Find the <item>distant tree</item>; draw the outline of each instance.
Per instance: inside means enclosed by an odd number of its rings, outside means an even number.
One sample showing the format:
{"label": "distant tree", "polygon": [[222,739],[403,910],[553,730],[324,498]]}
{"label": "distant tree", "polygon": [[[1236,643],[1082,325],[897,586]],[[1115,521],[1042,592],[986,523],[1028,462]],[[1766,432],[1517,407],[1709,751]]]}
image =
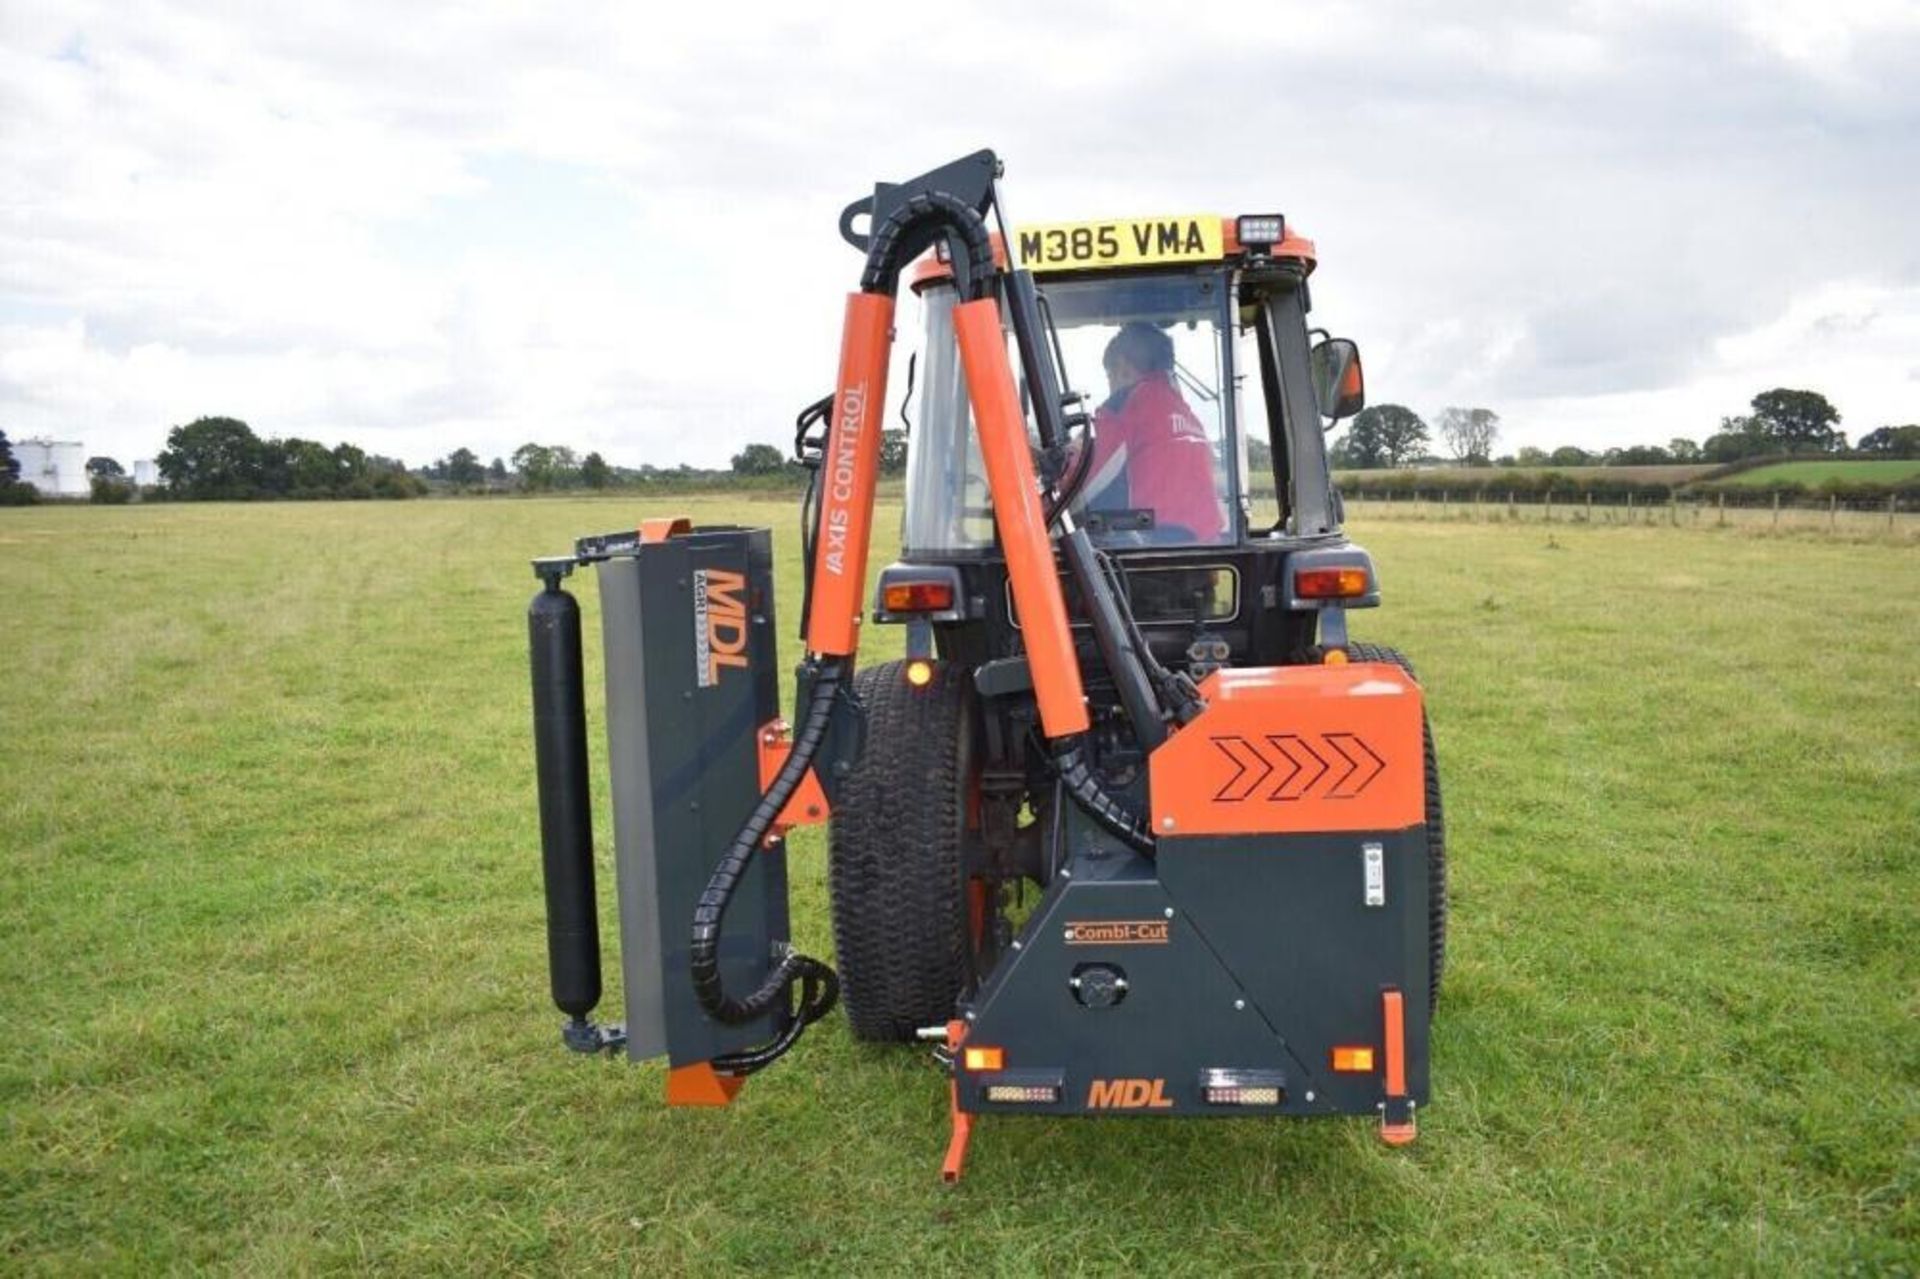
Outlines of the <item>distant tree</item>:
{"label": "distant tree", "polygon": [[1514,461],[1517,465],[1525,467],[1542,467],[1549,464],[1549,456],[1545,450],[1534,446],[1522,446],[1517,450]]}
{"label": "distant tree", "polygon": [[512,453],[512,465],[515,472],[520,476],[522,487],[531,491],[544,491],[556,486],[556,466],[553,448],[546,446],[527,442]]}
{"label": "distant tree", "polygon": [[487,475],[492,481],[503,482],[508,478],[509,472],[503,459],[497,456],[491,461],[487,469]]}
{"label": "distant tree", "polygon": [[1493,445],[1499,434],[1499,416],[1489,409],[1449,406],[1443,410],[1435,426],[1442,441],[1451,451],[1455,459],[1469,466],[1487,466],[1491,458]]}
{"label": "distant tree", "polygon": [[1663,465],[1671,462],[1672,458],[1668,451],[1658,446],[1650,445],[1637,445],[1607,450],[1603,460],[1607,466],[1636,466]]}
{"label": "distant tree", "polygon": [[[1366,469],[1359,466],[1355,460],[1348,436],[1350,433],[1344,433],[1329,445],[1328,458],[1330,468],[1336,470]],[[1266,475],[1270,471],[1256,471],[1257,474]],[[1250,446],[1250,470],[1252,451]],[[1271,452],[1269,447],[1268,452],[1270,458]]]}
{"label": "distant tree", "polygon": [[1552,451],[1547,460],[1547,464],[1557,468],[1593,466],[1595,460],[1593,455],[1576,446],[1562,446]]}
{"label": "distant tree", "polygon": [[1248,450],[1248,469],[1254,476],[1270,476],[1272,472],[1273,455],[1268,441],[1250,433],[1247,438]]}
{"label": "distant tree", "polygon": [[1698,462],[1702,456],[1701,446],[1690,439],[1683,437],[1676,437],[1670,440],[1667,450],[1673,461],[1677,463],[1691,463]]}
{"label": "distant tree", "polygon": [[117,478],[125,475],[124,468],[114,458],[107,456],[96,456],[88,459],[85,464],[85,473],[91,478]]}
{"label": "distant tree", "polygon": [[281,465],[278,469],[284,473],[286,484],[282,492],[299,498],[331,498],[341,496],[347,484],[345,469],[336,451],[314,441],[295,438],[273,441],[280,455]]}
{"label": "distant tree", "polygon": [[156,466],[171,491],[187,499],[211,500],[256,498],[263,495],[263,483],[267,475],[267,447],[244,421],[225,417],[204,417],[170,430],[166,447],[158,456]]}
{"label": "distant tree", "polygon": [[551,446],[554,487],[567,488],[578,486],[580,478],[580,458],[569,446]]}
{"label": "distant tree", "polygon": [[901,429],[882,430],[879,465],[882,475],[894,476],[903,475],[907,468],[908,447],[907,432]]}
{"label": "distant tree", "polygon": [[1899,459],[1920,457],[1920,425],[1911,424],[1899,426],[1883,426],[1862,436],[1857,445],[1859,451]]}
{"label": "distant tree", "polygon": [[97,504],[110,505],[128,504],[133,499],[135,488],[131,481],[119,476],[96,474],[90,478],[91,501]]}
{"label": "distant tree", "polygon": [[1357,469],[1401,466],[1428,440],[1426,424],[1416,413],[1396,403],[1368,407],[1355,416],[1347,436],[1349,452]]}
{"label": "distant tree", "polygon": [[581,463],[579,469],[579,479],[583,486],[595,490],[605,489],[611,481],[613,470],[598,451],[588,453]]}
{"label": "distant tree", "polygon": [[1513,454],[1506,454],[1493,459],[1493,466],[1501,468],[1515,468],[1518,464],[1518,460]]}
{"label": "distant tree", "polygon": [[0,505],[30,505],[38,501],[38,491],[30,484],[19,482],[20,463],[13,453],[5,432],[0,430]]}
{"label": "distant tree", "polygon": [[1829,452],[1845,446],[1844,436],[1834,429],[1841,416],[1825,396],[1813,391],[1776,388],[1756,395],[1752,400],[1753,418],[1769,441],[1785,452]]}
{"label": "distant tree", "polygon": [[472,449],[461,447],[448,454],[441,462],[444,478],[457,489],[465,489],[477,486],[485,479],[487,472]]}
{"label": "distant tree", "polygon": [[731,468],[735,474],[748,475],[772,474],[781,471],[785,464],[784,456],[778,448],[764,443],[755,443],[748,445],[731,459]]}

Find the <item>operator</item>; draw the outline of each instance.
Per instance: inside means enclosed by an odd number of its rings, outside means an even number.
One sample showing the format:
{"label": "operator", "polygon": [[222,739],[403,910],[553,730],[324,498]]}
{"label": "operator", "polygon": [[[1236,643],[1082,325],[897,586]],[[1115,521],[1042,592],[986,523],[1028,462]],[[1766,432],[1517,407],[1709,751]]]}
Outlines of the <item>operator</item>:
{"label": "operator", "polygon": [[1085,487],[1088,511],[1151,510],[1154,518],[1154,541],[1214,542],[1224,533],[1224,513],[1215,491],[1213,451],[1203,427],[1173,380],[1174,349],[1171,337],[1153,325],[1136,321],[1124,325],[1106,346],[1103,361],[1110,388],[1109,398],[1096,410],[1094,451]]}

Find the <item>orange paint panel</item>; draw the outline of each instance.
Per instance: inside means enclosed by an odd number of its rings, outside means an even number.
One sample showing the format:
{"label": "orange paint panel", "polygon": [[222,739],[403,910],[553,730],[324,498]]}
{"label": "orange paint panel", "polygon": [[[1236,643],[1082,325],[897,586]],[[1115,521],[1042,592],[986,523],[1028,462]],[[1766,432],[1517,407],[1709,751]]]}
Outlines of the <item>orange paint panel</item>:
{"label": "orange paint panel", "polygon": [[744,1077],[717,1074],[708,1061],[670,1068],[667,1084],[667,1103],[674,1106],[724,1106],[730,1104],[745,1083]]}
{"label": "orange paint panel", "polygon": [[1424,822],[1424,768],[1420,688],[1399,667],[1379,662],[1222,670],[1211,675],[1200,686],[1209,707],[1159,747],[1149,759],[1154,831],[1161,836],[1403,830]]}
{"label": "orange paint panel", "polygon": [[[824,822],[830,816],[830,807],[816,773],[809,767],[796,789],[775,819],[763,843],[768,847],[782,838],[790,828]],[[792,749],[790,726],[781,718],[762,725],[757,735],[759,784],[763,793],[767,790]]]}
{"label": "orange paint panel", "polygon": [[638,526],[637,532],[642,543],[649,544],[656,543],[691,532],[692,527],[691,520],[686,515],[643,519]]}
{"label": "orange paint panel", "polygon": [[839,376],[820,475],[820,512],[813,567],[813,591],[807,623],[807,647],[817,654],[848,656],[857,650],[859,625],[865,598],[866,573],[892,333],[893,298],[878,294],[856,293],[849,296],[844,323]]}
{"label": "orange paint panel", "polygon": [[1003,547],[1045,735],[1055,740],[1087,731],[1089,720],[1060,582],[1039,498],[1030,445],[995,300],[988,298],[954,307],[954,323],[991,493],[995,520]]}

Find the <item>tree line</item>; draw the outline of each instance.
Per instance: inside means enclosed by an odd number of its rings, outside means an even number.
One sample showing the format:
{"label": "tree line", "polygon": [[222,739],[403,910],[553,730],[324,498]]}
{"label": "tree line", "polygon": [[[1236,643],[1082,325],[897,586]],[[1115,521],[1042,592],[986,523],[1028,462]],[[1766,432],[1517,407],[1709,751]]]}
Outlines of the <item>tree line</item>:
{"label": "tree line", "polygon": [[[1678,436],[1665,445],[1640,445],[1592,451],[1569,445],[1550,450],[1527,446],[1497,458],[1492,452],[1501,427],[1497,413],[1483,408],[1447,407],[1431,427],[1416,413],[1402,405],[1384,404],[1364,409],[1331,449],[1330,460],[1337,469],[1369,470],[1451,462],[1466,466],[1573,467],[1681,464],[1732,464],[1746,459],[1795,454],[1905,458],[1920,457],[1920,425],[1883,426],[1862,436],[1850,451],[1846,434],[1837,428],[1842,416],[1825,396],[1812,390],[1775,388],[1754,396],[1748,414],[1722,418],[1719,431],[1700,442]],[[1429,451],[1436,437],[1449,456],[1436,456]]]}

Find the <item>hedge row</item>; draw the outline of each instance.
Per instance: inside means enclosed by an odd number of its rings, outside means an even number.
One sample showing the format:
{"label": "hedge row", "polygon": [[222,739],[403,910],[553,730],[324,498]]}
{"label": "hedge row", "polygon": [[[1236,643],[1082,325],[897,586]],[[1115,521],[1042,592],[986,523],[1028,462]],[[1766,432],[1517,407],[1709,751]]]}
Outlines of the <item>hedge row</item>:
{"label": "hedge row", "polygon": [[1729,505],[1771,505],[1776,492],[1783,501],[1836,498],[1849,503],[1883,502],[1890,497],[1920,502],[1920,475],[1891,484],[1830,478],[1813,484],[1785,480],[1760,484],[1714,479],[1672,485],[1617,476],[1585,476],[1576,471],[1521,471],[1491,468],[1468,479],[1456,475],[1442,478],[1413,471],[1382,471],[1342,477],[1337,486],[1346,497],[1379,498],[1418,495],[1432,500],[1469,501],[1506,501],[1509,493],[1519,500],[1531,502],[1550,495],[1556,500],[1622,502],[1627,500],[1665,502],[1677,496],[1691,498],[1724,496]]}

